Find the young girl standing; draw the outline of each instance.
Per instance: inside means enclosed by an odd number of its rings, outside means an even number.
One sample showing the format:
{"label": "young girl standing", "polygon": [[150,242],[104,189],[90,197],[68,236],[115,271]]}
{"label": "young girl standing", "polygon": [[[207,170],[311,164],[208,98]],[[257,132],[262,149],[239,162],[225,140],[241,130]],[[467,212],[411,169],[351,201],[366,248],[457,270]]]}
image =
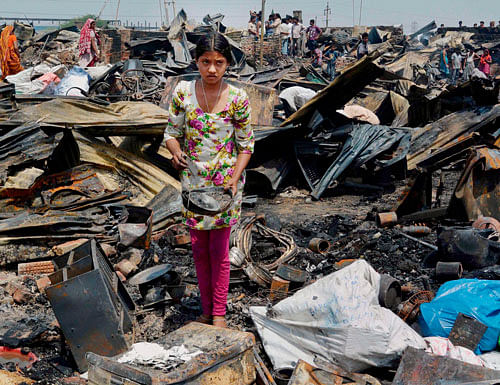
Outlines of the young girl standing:
{"label": "young girl standing", "polygon": [[[225,318],[230,269],[229,254],[229,240],[231,227],[237,223],[241,210],[242,193],[245,180],[244,171],[250,159],[254,146],[254,137],[250,122],[250,109],[248,97],[244,91],[225,83],[223,77],[232,59],[230,46],[224,35],[214,33],[202,37],[197,44],[195,58],[202,79],[189,82],[181,81],[174,91],[172,102],[169,109],[169,122],[165,134],[167,148],[172,153],[174,166],[179,170],[183,189],[188,190],[205,187],[223,186],[232,192],[235,204],[227,211],[213,216],[202,216],[189,211],[184,208],[183,213],[185,223],[190,229],[193,253],[199,285],[203,313],[198,322],[211,323],[215,326],[226,327]],[[186,156],[190,158],[196,167],[196,174],[187,168]]]}

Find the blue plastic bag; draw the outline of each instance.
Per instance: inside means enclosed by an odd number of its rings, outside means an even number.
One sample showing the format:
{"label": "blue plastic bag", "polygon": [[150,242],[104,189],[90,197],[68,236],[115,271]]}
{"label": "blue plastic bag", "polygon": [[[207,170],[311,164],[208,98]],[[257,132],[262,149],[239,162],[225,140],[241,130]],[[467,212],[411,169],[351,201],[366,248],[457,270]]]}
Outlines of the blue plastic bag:
{"label": "blue plastic bag", "polygon": [[419,322],[422,332],[425,337],[433,336],[448,337],[459,313],[473,317],[488,327],[488,328],[474,353],[479,354],[496,349],[500,334],[500,281],[496,280],[461,279],[443,284],[432,301],[421,305]]}

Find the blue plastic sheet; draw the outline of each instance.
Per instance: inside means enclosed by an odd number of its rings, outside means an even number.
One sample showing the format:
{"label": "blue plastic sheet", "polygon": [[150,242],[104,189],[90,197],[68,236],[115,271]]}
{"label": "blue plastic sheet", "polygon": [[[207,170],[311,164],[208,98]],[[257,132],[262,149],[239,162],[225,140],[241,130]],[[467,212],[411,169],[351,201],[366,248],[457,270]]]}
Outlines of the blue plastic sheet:
{"label": "blue plastic sheet", "polygon": [[89,86],[91,79],[90,75],[86,71],[80,67],[74,66],[66,75],[61,81],[58,85],[54,91],[54,95],[71,96],[87,96],[85,95],[89,90]]}
{"label": "blue plastic sheet", "polygon": [[496,349],[500,334],[500,281],[496,280],[461,279],[443,284],[438,291],[435,298],[429,303],[422,304],[420,308],[420,317],[419,321],[424,337],[433,336],[448,337],[459,313],[473,317],[488,327],[475,352],[479,354]]}

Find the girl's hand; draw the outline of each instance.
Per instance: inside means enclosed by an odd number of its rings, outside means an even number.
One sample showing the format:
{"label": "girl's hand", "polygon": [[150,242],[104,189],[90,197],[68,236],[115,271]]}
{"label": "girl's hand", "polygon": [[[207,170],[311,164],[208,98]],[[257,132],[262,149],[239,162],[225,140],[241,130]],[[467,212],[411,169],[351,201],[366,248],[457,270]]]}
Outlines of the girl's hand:
{"label": "girl's hand", "polygon": [[232,177],[229,181],[225,187],[226,192],[228,190],[230,190],[232,193],[233,198],[237,193],[238,178],[236,178]]}
{"label": "girl's hand", "polygon": [[173,160],[172,158],[174,168],[178,170],[182,170],[188,167],[187,163],[185,159],[186,155],[184,152],[180,151],[177,152],[173,154]]}

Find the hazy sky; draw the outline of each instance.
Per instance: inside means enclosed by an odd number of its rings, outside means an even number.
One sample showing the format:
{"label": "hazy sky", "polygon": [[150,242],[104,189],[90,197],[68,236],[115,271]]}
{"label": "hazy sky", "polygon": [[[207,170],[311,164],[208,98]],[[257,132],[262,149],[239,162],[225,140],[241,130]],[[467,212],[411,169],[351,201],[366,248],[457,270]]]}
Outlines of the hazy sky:
{"label": "hazy sky", "polygon": [[[360,5],[362,1],[361,25],[383,25],[404,24],[406,33],[416,26],[421,27],[434,19],[440,24],[454,26],[462,19],[465,25],[470,25],[481,20],[488,22],[492,20],[500,21],[500,0],[354,0],[354,20],[358,25],[360,13]],[[90,13],[97,14],[105,2],[105,0],[1,0],[0,16],[17,17],[27,16],[50,17],[72,17]],[[260,10],[262,0],[176,0],[176,10],[184,8],[189,17],[201,21],[202,17],[208,13],[213,14],[220,12],[226,15],[225,25],[239,27],[246,25],[249,9]],[[317,17],[319,26],[325,26],[324,10],[328,0],[266,0],[266,16],[273,10],[284,15],[295,9],[303,9],[304,20]],[[147,21],[153,24],[160,21],[160,2],[163,7],[163,0],[121,0],[119,18],[130,22]],[[332,9],[330,25],[341,26],[351,26],[353,22],[353,0],[330,0],[329,4]],[[115,19],[118,0],[106,0],[106,4],[102,17],[108,19]]]}

